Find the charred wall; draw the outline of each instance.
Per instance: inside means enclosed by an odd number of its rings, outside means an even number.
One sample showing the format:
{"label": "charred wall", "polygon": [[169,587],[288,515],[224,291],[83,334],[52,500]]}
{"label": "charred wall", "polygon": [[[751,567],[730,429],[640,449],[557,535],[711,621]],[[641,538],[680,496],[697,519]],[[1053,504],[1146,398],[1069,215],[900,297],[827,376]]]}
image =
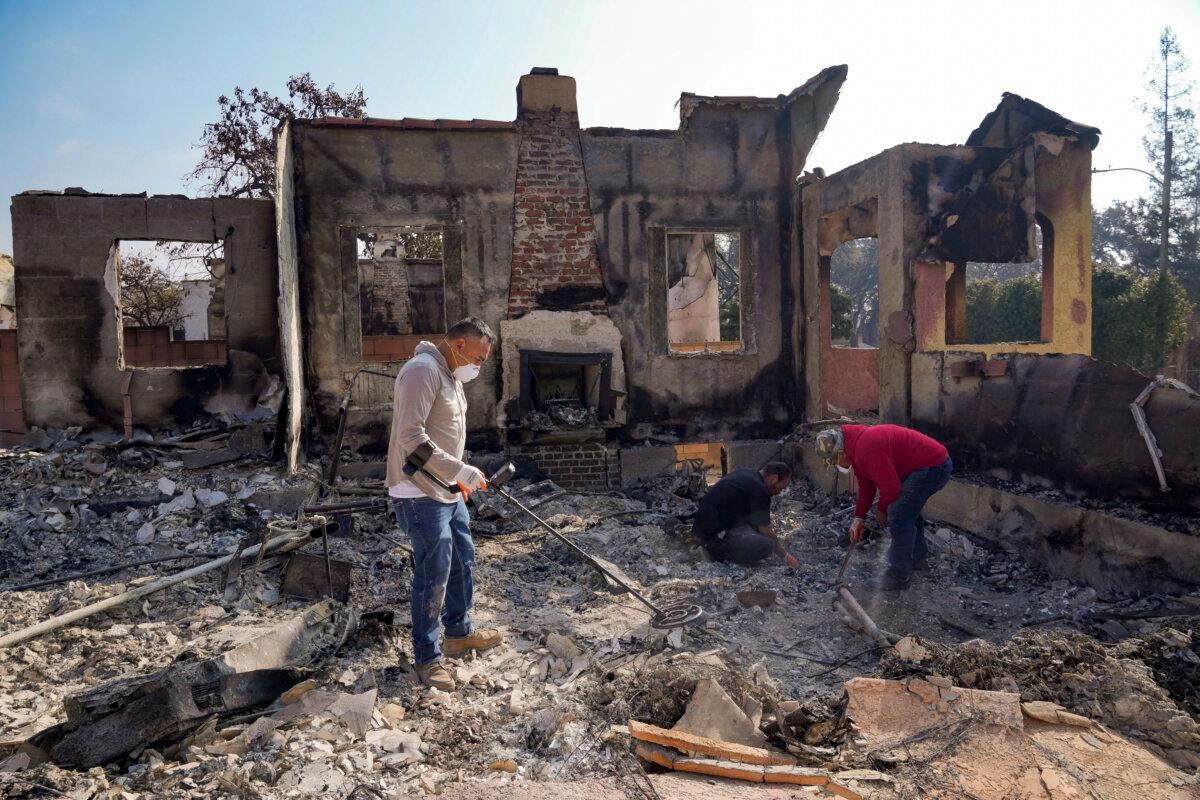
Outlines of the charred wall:
{"label": "charred wall", "polygon": [[[234,199],[190,199],[174,196],[119,196],[36,192],[12,197],[16,299],[19,312],[18,345],[26,423],[39,426],[122,427],[124,410],[123,385],[128,373],[133,425],[151,428],[186,422],[211,410],[251,410],[269,372],[277,373],[277,276],[273,203],[268,200]],[[119,367],[118,310],[109,253],[118,240],[174,240],[196,242],[225,241],[228,360],[225,364],[194,368],[135,369],[124,373]]]}
{"label": "charred wall", "polygon": [[[506,313],[513,231],[513,203],[517,158],[517,135],[511,123],[488,123],[494,127],[438,129],[433,122],[420,129],[396,123],[376,125],[368,123],[354,126],[299,122],[293,128],[295,160],[295,199],[305,370],[319,418],[325,427],[331,426],[348,378],[363,363],[358,276],[353,264],[354,228],[401,226],[438,226],[443,232],[446,318],[451,322],[469,314],[481,317],[497,330]],[[384,378],[362,378],[354,397],[354,425],[384,427],[387,423],[392,387]],[[490,359],[479,378],[467,386],[470,425],[474,430],[493,426],[499,383],[497,359]]]}
{"label": "charred wall", "polygon": [[[680,131],[643,131],[595,128],[582,132],[583,152],[611,316],[623,334],[629,390],[629,420],[677,426],[691,435],[710,433],[741,437],[768,435],[787,426],[803,407],[791,356],[797,293],[791,270],[793,231],[792,184],[834,105],[845,71],[835,71],[771,105],[718,98],[686,102]],[[667,339],[667,277],[664,264],[665,236],[670,232],[715,230],[736,231],[742,235],[742,351],[699,354],[670,352]]]}
{"label": "charred wall", "polygon": [[1073,495],[1095,494],[1146,500],[1182,507],[1200,508],[1200,436],[1200,400],[1174,389],[1158,388],[1145,406],[1146,414],[1161,450],[1171,492],[1161,493],[1147,448],[1135,425],[1129,406],[1150,380],[1130,367],[1095,360],[1083,355],[1014,354],[998,362],[1004,371],[994,376],[955,376],[954,364],[982,357],[959,353],[919,353],[916,374],[924,376],[913,390],[937,402],[914,404],[914,426],[947,444],[958,468],[996,472],[1018,480],[1057,487]]}

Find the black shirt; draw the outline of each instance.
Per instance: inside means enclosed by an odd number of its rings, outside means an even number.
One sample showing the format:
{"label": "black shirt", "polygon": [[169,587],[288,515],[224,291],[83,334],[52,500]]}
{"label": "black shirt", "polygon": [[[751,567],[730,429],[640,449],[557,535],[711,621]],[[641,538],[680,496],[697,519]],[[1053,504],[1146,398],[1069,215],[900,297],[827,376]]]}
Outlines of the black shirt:
{"label": "black shirt", "polygon": [[720,532],[742,525],[749,525],[756,528],[770,524],[771,495],[758,471],[746,468],[732,471],[709,489],[699,502],[699,508],[693,520],[693,532],[707,543],[713,541]]}

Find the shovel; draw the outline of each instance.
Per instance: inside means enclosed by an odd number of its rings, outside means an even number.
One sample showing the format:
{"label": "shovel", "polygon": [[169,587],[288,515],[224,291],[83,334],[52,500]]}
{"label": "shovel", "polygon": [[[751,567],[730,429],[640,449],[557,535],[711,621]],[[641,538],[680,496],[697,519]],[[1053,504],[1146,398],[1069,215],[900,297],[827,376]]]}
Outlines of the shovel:
{"label": "shovel", "polygon": [[650,625],[658,629],[668,629],[680,627],[693,623],[703,618],[704,610],[696,604],[675,603],[660,607],[654,604],[638,591],[625,579],[618,575],[619,571],[608,562],[590,555],[561,534],[535,513],[506,491],[503,487],[515,474],[516,468],[510,461],[494,473],[488,480],[489,489],[534,520],[539,526],[568,547],[572,554],[591,566],[608,582],[627,592],[645,606],[652,614]]}

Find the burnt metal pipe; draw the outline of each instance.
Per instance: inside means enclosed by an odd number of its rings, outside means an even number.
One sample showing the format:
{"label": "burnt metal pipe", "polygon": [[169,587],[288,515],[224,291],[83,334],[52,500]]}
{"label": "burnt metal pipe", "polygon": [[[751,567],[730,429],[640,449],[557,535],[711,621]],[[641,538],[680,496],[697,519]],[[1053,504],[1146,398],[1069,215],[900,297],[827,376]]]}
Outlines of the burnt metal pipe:
{"label": "burnt metal pipe", "polygon": [[210,559],[222,557],[224,553],[188,553],[176,555],[152,558],[110,566],[72,575],[50,578],[4,588],[0,590],[8,592],[21,591],[66,583],[71,581],[111,574],[131,568],[161,563],[199,558]]}
{"label": "burnt metal pipe", "polygon": [[305,506],[302,511],[306,514],[320,514],[347,511],[351,512],[372,510],[377,508],[384,509],[388,508],[389,502],[385,497],[371,499]]}

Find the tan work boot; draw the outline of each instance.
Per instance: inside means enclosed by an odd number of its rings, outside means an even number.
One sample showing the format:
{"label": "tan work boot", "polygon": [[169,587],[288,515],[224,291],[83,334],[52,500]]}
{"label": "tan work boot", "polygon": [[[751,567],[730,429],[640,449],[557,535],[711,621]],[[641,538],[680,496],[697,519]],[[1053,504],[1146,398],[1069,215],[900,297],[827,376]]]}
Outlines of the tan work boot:
{"label": "tan work boot", "polygon": [[474,631],[470,636],[458,638],[447,637],[444,641],[442,649],[445,655],[451,657],[460,656],[471,650],[484,651],[496,647],[504,642],[504,637],[499,631],[493,630]]}
{"label": "tan work boot", "polygon": [[429,687],[448,692],[453,691],[456,687],[455,681],[451,675],[439,661],[428,664],[416,666],[416,673],[423,684]]}

